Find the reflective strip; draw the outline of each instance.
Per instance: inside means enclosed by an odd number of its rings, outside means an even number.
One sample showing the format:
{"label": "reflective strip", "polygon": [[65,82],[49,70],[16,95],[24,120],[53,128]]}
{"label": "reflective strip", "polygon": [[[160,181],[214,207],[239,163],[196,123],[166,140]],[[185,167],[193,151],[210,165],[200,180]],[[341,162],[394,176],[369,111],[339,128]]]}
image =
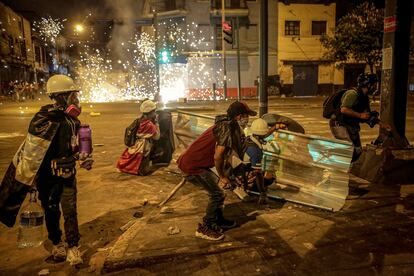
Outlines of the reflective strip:
{"label": "reflective strip", "polygon": [[13,159],[13,163],[16,168],[16,172],[15,179],[20,182],[26,185],[32,186],[34,184],[33,182],[47,151],[51,143],[51,141],[43,139],[28,133],[25,140],[22,144],[19,149],[16,153]]}

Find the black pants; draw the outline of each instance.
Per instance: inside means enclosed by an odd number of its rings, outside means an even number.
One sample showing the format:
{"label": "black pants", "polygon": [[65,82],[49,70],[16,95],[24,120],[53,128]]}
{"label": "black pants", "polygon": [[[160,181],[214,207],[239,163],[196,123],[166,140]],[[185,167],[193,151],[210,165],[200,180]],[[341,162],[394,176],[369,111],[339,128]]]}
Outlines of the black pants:
{"label": "black pants", "polygon": [[218,184],[219,179],[217,175],[210,170],[206,170],[204,173],[197,175],[191,175],[186,177],[187,180],[193,184],[200,185],[208,192],[209,198],[208,204],[206,210],[206,214],[202,221],[208,225],[217,224],[223,217],[223,211],[225,196],[225,194],[223,190]]}
{"label": "black pants", "polygon": [[37,187],[39,194],[39,198],[45,211],[45,219],[48,232],[48,237],[55,246],[61,241],[62,232],[60,228],[60,217],[61,215],[60,206],[62,211],[64,219],[64,226],[66,241],[69,247],[78,246],[80,236],[78,228],[77,211],[77,205],[76,203],[77,199],[76,178],[69,179],[65,179],[54,177],[54,178],[38,182]]}

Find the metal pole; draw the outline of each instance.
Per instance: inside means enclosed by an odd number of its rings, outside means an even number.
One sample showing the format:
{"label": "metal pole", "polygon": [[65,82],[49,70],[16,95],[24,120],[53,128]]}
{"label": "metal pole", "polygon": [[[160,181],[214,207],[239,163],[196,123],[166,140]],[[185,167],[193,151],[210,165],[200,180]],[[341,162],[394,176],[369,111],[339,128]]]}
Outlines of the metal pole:
{"label": "metal pole", "polygon": [[240,62],[240,49],[239,30],[239,18],[237,15],[236,20],[236,30],[237,48],[237,64],[238,82],[238,99],[239,101],[242,100],[241,85],[241,81]]}
{"label": "metal pole", "polygon": [[[227,80],[226,61],[226,50],[225,45],[224,34],[222,31],[222,52],[223,70],[223,93],[224,99],[227,99]],[[222,22],[221,27],[223,31],[223,24],[225,21],[225,0],[223,0],[221,1],[222,9]]]}
{"label": "metal pole", "polygon": [[261,0],[260,21],[260,78],[259,105],[259,117],[267,113],[268,109],[267,81],[268,69],[268,0]]}
{"label": "metal pole", "polygon": [[161,100],[162,100],[160,96],[160,84],[159,59],[158,30],[158,21],[157,14],[155,11],[153,15],[154,33],[155,53],[155,64],[156,84],[156,89],[154,97],[154,101],[158,102]]}
{"label": "metal pole", "polygon": [[213,83],[213,100],[216,101],[216,83]]}
{"label": "metal pole", "polygon": [[[407,147],[409,144],[405,135],[406,119],[407,94],[408,72],[409,56],[412,1],[400,0],[386,0],[384,19],[383,58],[382,59],[381,96],[381,105],[380,109],[382,121],[391,125],[393,132],[393,146],[402,147]],[[380,140],[387,136],[384,129],[380,129]]]}

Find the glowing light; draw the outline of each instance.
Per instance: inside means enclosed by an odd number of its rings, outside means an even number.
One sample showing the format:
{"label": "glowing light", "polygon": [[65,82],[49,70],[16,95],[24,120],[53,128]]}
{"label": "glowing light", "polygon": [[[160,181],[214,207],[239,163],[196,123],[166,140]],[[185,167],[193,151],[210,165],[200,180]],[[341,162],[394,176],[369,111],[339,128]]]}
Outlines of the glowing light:
{"label": "glowing light", "polygon": [[81,24],[76,24],[74,30],[75,28],[75,32],[80,33],[82,33],[84,30],[84,26]]}

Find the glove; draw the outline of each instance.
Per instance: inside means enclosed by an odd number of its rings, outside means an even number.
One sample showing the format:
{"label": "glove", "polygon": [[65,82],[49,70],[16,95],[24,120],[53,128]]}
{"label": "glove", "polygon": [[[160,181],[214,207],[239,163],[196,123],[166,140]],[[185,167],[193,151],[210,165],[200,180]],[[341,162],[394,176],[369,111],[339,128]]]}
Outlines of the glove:
{"label": "glove", "polygon": [[94,161],[91,154],[85,155],[81,154],[79,158],[80,167],[84,169],[88,170],[92,169],[92,166]]}
{"label": "glove", "polygon": [[60,176],[58,177],[68,178],[75,174],[76,170],[75,169],[76,164],[76,160],[74,156],[70,156],[70,157],[57,158],[52,160],[51,162],[51,166],[53,175]]}

